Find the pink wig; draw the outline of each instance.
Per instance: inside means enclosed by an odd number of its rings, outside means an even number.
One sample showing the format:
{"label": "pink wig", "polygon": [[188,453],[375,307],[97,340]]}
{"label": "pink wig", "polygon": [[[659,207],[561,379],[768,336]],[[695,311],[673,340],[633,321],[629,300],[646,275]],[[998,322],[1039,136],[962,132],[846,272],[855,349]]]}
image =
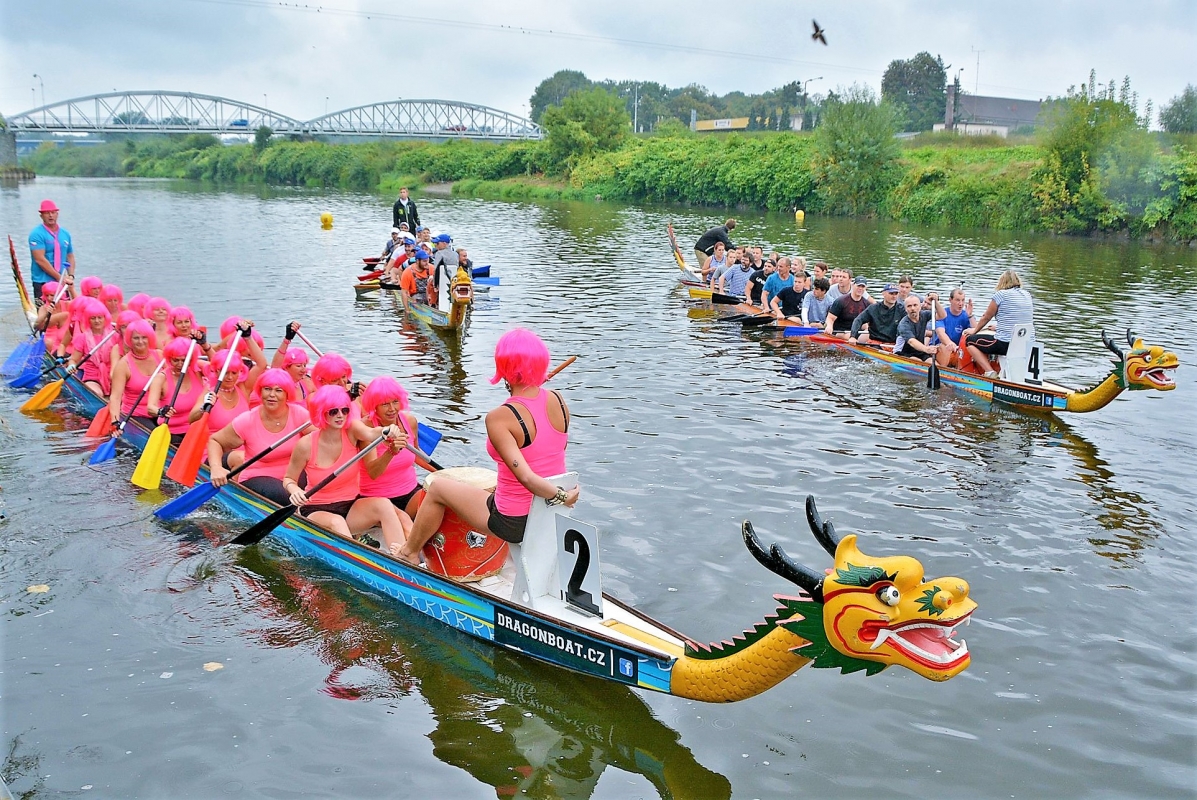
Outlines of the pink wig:
{"label": "pink wig", "polygon": [[147,338],[149,349],[155,350],[156,336],[153,327],[149,322],[143,319],[137,319],[127,325],[124,335],[124,341],[127,348],[132,349],[132,339],[134,335],[141,335]]}
{"label": "pink wig", "polygon": [[[162,354],[164,359],[185,358],[191,345],[194,340],[189,338],[175,337],[163,347]],[[198,345],[192,352],[191,362],[188,366],[188,372],[197,376],[202,376],[198,355]]]}
{"label": "pink wig", "polygon": [[90,327],[90,319],[94,317],[102,317],[106,327],[111,321],[111,316],[106,306],[97,299],[85,296],[72,305],[72,313],[76,315],[76,319],[85,327]]}
{"label": "pink wig", "polygon": [[285,353],[283,368],[288,368],[295,365],[307,366],[309,362],[309,356],[302,348],[291,348]]}
{"label": "pink wig", "polygon": [[87,276],[82,278],[79,284],[79,290],[83,296],[98,297],[103,287],[103,283],[101,279],[95,276]]}
{"label": "pink wig", "polygon": [[117,327],[123,329],[133,322],[141,319],[137,312],[129,310],[121,311],[117,318]]}
{"label": "pink wig", "polygon": [[179,335],[175,326],[175,322],[183,320],[190,320],[192,330],[199,328],[191,311],[185,306],[179,306],[172,309],[169,313],[168,320],[170,323],[170,328],[172,335]]}
{"label": "pink wig", "polygon": [[294,381],[283,369],[273,368],[265,371],[258,379],[253,388],[249,402],[251,407],[261,406],[261,390],[263,386],[281,388],[286,392],[287,402],[296,402],[299,398],[299,393]]}
{"label": "pink wig", "polygon": [[[219,329],[221,341],[235,333],[239,340],[240,334],[236,327],[243,319],[238,316],[233,316],[226,319],[221,325]],[[259,347],[264,347],[264,340],[257,330],[253,329],[250,336],[258,343]],[[247,349],[240,341],[236,341],[235,346],[238,351]]]}
{"label": "pink wig", "polygon": [[381,376],[373,379],[360,397],[363,417],[369,420],[371,424],[376,426],[384,424],[375,415],[375,411],[379,405],[398,400],[402,411],[409,409],[409,399],[408,394],[394,377]]}
{"label": "pink wig", "polygon": [[336,353],[326,353],[319,358],[311,370],[311,376],[314,383],[319,387],[333,384],[343,378],[349,381],[352,377],[352,367],[346,359]]}
{"label": "pink wig", "polygon": [[119,286],[112,284],[107,284],[102,287],[99,298],[101,301],[106,303],[111,300],[115,299],[123,304],[123,293]]}
{"label": "pink wig", "polygon": [[59,281],[49,281],[43,285],[42,294],[43,299],[50,299],[55,295],[60,287]]}
{"label": "pink wig", "polygon": [[149,296],[143,293],[139,293],[130,298],[126,308],[137,313],[144,318],[146,315],[145,306],[150,299]]}
{"label": "pink wig", "polygon": [[538,387],[545,382],[550,360],[549,350],[543,341],[532,331],[522,328],[515,328],[503,335],[497,342],[494,355],[497,373],[489,380],[493,385],[503,380],[513,384]]}
{"label": "pink wig", "polygon": [[146,302],[144,308],[144,316],[148,319],[152,319],[155,313],[161,309],[166,311],[168,318],[171,310],[170,304],[165,298],[157,297],[153,297]]}
{"label": "pink wig", "polygon": [[351,400],[347,392],[339,386],[330,385],[321,387],[307,398],[307,405],[312,425],[321,430],[328,427],[327,411],[338,408],[352,408]]}
{"label": "pink wig", "polygon": [[[212,383],[215,384],[224,365],[229,353],[228,349],[221,349],[213,354],[208,364],[208,375]],[[245,364],[235,356],[229,365],[226,375],[236,376],[236,383],[240,383],[247,379],[249,371]]]}

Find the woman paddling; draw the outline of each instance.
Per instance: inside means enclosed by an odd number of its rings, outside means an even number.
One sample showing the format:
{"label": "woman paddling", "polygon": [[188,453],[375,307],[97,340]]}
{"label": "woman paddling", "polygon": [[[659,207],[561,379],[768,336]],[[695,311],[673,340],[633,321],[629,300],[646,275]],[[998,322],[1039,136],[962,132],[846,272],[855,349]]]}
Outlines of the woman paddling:
{"label": "woman paddling", "polygon": [[[1002,273],[996,285],[994,294],[987,309],[975,326],[970,327],[963,332],[969,353],[984,377],[991,378],[999,376],[990,361],[990,356],[1001,356],[1006,354],[1016,327],[1023,324],[1033,324],[1033,302],[1030,293],[1023,289],[1017,271],[1010,269]],[[984,326],[995,319],[995,332],[983,332]]]}
{"label": "woman paddling", "polygon": [[112,376],[112,389],[109,401],[109,409],[114,423],[132,411],[134,420],[150,428],[154,427],[155,421],[149,417],[144,396],[137,402],[159,362],[159,354],[154,345],[156,341],[154,330],[149,322],[140,319],[128,324],[124,334],[125,355],[116,362]]}
{"label": "woman paddling", "polygon": [[293,339],[298,333],[301,326],[298,321],[292,321],[286,326],[284,339],[279,345],[271,362],[271,367],[285,369],[289,373],[299,389],[302,396],[305,400],[316,388],[308,373],[309,358],[306,352],[299,348],[292,348]]}
{"label": "woman paddling", "polygon": [[301,513],[315,523],[344,536],[361,534],[376,526],[381,529],[383,549],[393,554],[399,551],[404,541],[404,527],[399,513],[387,499],[380,497],[362,497],[360,490],[360,470],[355,467],[348,468],[310,500],[298,483],[301,473],[306,472],[307,485],[316,485],[358,453],[358,447],[387,432],[387,447],[402,449],[407,441],[406,435],[397,425],[389,428],[371,427],[360,420],[350,421],[350,400],[347,392],[339,386],[325,386],[308,399],[308,408],[315,431],[301,438],[293,451],[283,484],[290,494],[290,502],[299,507]]}
{"label": "woman paddling", "polygon": [[112,319],[116,320],[125,309],[122,290],[116,284],[105,284],[100,293],[99,299],[107,308]]}
{"label": "woman paddling", "polygon": [[170,321],[171,306],[165,298],[159,297],[152,297],[144,305],[144,316],[154,326],[157,350],[163,348],[174,338]]}
{"label": "woman paddling", "polygon": [[[81,307],[81,314],[86,326],[73,336],[70,362],[72,374],[87,354],[100,343],[109,332],[113,330],[108,310],[101,301],[88,297],[77,300]],[[86,386],[99,395],[106,398],[111,390],[112,355],[115,345],[115,335],[97,349],[83,365],[80,378]]]}
{"label": "woman paddling", "polygon": [[487,452],[496,462],[499,482],[493,495],[480,488],[449,479],[432,480],[415,519],[413,529],[398,557],[417,564],[419,551],[440,526],[447,507],[476,531],[488,532],[512,543],[521,543],[534,496],[555,504],[575,505],[580,488],[565,490],[543,477],[566,473],[565,450],[568,443],[569,410],[558,392],[543,390],[551,355],[540,337],[526,329],[514,329],[501,337],[495,348],[496,371],[491,384],[503,381],[510,395],[509,400],[486,415]]}
{"label": "woman paddling", "polygon": [[186,433],[190,422],[189,416],[194,407],[201,405],[200,400],[204,393],[203,373],[198,354],[198,345],[193,346],[191,338],[175,337],[163,348],[162,355],[169,367],[155,378],[147,395],[146,404],[148,415],[153,419],[165,418],[170,432],[171,443],[177,445]]}
{"label": "woman paddling", "polygon": [[[251,409],[238,415],[234,420],[211,436],[208,446],[208,463],[210,467],[212,484],[218,487],[226,484],[228,471],[244,462],[247,453],[251,456],[265,450],[285,434],[308,421],[310,415],[305,407],[296,402],[298,394],[294,383],[284,370],[270,369],[263,373],[253,388],[250,398]],[[282,506],[289,502],[289,493],[283,487],[282,480],[286,472],[295,443],[294,438],[239,474],[238,483]]]}
{"label": "woman paddling", "polygon": [[208,421],[211,430],[221,430],[233,421],[237,416],[250,410],[249,399],[249,391],[246,387],[246,381],[250,369],[234,355],[222,380],[217,386],[217,380],[229,354],[229,350],[219,350],[213,354],[208,364],[208,385],[213,387],[203,399],[203,403],[195,405],[189,416],[189,422],[196,422],[202,415],[204,406],[211,404],[211,408]]}
{"label": "woman paddling", "polygon": [[[361,467],[361,492],[363,496],[386,498],[400,511],[410,516],[416,512],[410,503],[420,488],[415,469],[415,454],[405,448],[397,448],[388,443],[379,446],[373,455],[364,458]],[[400,425],[410,442],[416,440],[417,420],[410,410],[407,393],[395,379],[387,376],[380,376],[372,380],[361,396],[363,419],[367,424],[381,427]]]}

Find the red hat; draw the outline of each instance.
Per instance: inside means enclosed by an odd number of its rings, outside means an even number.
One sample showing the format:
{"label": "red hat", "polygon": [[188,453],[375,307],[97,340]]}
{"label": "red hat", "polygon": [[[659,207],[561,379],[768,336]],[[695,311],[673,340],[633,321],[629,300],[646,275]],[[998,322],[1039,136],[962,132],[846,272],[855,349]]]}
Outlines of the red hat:
{"label": "red hat", "polygon": [[57,212],[59,209],[52,200],[43,200],[39,208],[39,213],[52,212]]}

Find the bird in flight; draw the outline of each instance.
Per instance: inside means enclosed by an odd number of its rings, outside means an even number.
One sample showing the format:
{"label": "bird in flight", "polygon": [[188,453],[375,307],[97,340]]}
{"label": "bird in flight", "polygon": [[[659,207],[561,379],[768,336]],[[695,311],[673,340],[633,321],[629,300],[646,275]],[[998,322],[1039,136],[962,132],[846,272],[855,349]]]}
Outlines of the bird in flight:
{"label": "bird in flight", "polygon": [[813,32],[811,36],[813,41],[820,42],[826,46],[827,42],[824,35],[824,29],[820,28],[817,22],[812,19]]}

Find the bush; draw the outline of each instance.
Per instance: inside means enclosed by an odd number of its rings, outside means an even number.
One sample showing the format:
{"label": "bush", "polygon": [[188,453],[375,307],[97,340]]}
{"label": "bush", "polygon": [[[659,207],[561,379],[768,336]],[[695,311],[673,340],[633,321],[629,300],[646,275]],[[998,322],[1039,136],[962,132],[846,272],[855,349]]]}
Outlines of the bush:
{"label": "bush", "polygon": [[900,126],[901,114],[887,102],[878,103],[872,90],[867,87],[854,85],[842,96],[829,101],[825,106],[821,123],[815,132],[816,147],[815,174],[818,184],[818,193],[824,209],[833,213],[874,214],[886,193],[898,180],[896,165],[899,147],[894,137]]}
{"label": "bush", "polygon": [[541,124],[547,134],[548,154],[553,165],[567,171],[580,159],[596,152],[613,150],[619,146],[627,135],[631,122],[622,100],[604,89],[596,87],[586,90],[576,91],[566,97],[561,106],[549,106],[542,115]]}

